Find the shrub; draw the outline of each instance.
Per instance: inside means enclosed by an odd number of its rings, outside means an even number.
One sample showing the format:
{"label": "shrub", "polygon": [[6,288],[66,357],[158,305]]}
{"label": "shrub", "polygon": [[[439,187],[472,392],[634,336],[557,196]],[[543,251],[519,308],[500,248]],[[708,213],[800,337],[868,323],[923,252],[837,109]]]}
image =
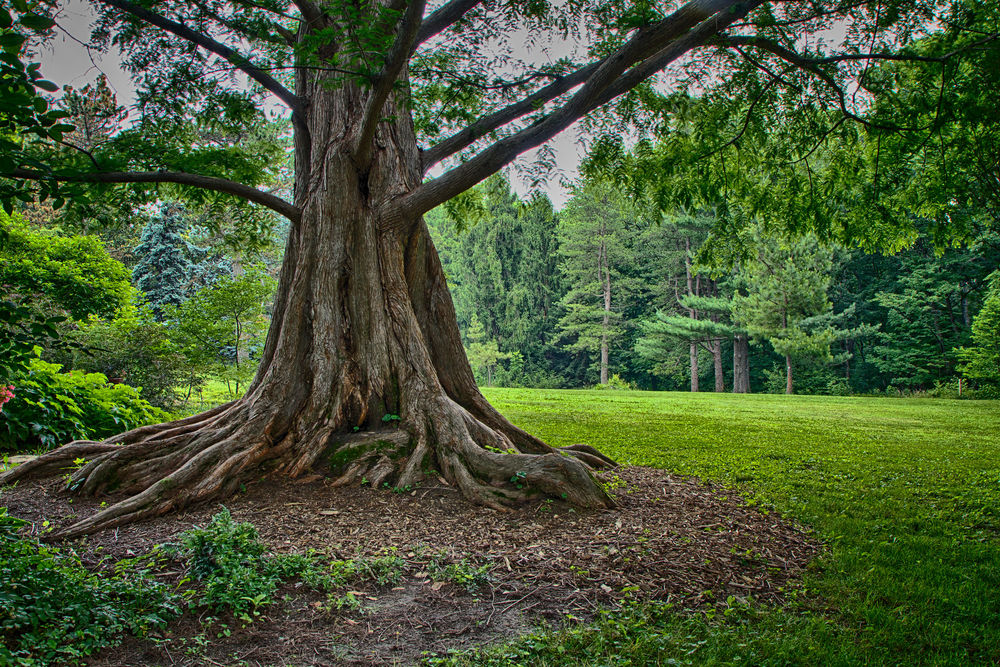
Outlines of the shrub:
{"label": "shrub", "polygon": [[171,410],[177,402],[176,387],[182,384],[189,375],[184,359],[170,339],[167,325],[157,321],[149,308],[130,304],[119,309],[111,321],[93,316],[79,323],[79,328],[72,337],[85,351],[73,354],[72,368],[90,372],[101,373],[109,377],[122,377],[129,385],[139,388],[143,399],[158,407]]}
{"label": "shrub", "polygon": [[273,602],[273,595],[281,581],[291,577],[308,575],[314,568],[312,559],[299,555],[265,556],[265,546],[260,542],[256,528],[248,522],[237,523],[233,520],[229,511],[224,508],[204,527],[197,527],[180,534],[178,544],[167,545],[165,552],[169,555],[178,556],[186,560],[188,574],[202,585],[201,590],[191,598],[191,607],[204,606],[218,612],[229,610],[239,619],[249,624],[259,613],[257,608]]}
{"label": "shrub", "polygon": [[110,314],[118,307],[127,303],[133,291],[126,268],[111,256],[97,238],[86,236],[60,236],[51,231],[32,230],[26,223],[0,213],[0,284],[4,285],[8,292],[28,297],[34,304],[45,302],[46,306],[43,310],[60,314],[65,313],[80,320],[91,314]]}
{"label": "shrub", "polygon": [[634,390],[637,388],[635,384],[627,381],[622,378],[616,373],[610,377],[607,384],[598,384],[594,386],[594,389],[603,390]]}
{"label": "shrub", "polygon": [[167,420],[170,415],[139,398],[138,391],[130,386],[109,384],[105,376],[97,373],[61,372],[61,366],[36,358],[29,362],[27,369],[11,378],[13,398],[2,408],[4,419],[0,420],[0,451],[48,450],[76,439],[102,439],[139,426]]}
{"label": "shrub", "polygon": [[167,586],[158,582],[143,570],[117,570],[112,573],[97,574],[89,572],[74,554],[40,544],[35,540],[18,536],[17,530],[27,522],[7,515],[6,508],[0,507],[0,665],[23,665],[80,664],[84,658],[102,648],[118,644],[123,632],[140,635],[164,626],[168,620],[179,613],[175,597]]}

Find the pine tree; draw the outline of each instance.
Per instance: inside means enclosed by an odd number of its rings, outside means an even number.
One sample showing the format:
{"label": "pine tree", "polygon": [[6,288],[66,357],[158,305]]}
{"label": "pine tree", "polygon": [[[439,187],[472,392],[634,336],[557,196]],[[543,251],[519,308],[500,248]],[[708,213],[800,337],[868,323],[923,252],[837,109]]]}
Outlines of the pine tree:
{"label": "pine tree", "polygon": [[163,308],[168,305],[180,305],[189,295],[192,278],[195,273],[195,265],[191,258],[189,246],[183,235],[186,230],[186,223],[183,209],[175,203],[164,203],[157,214],[151,217],[143,230],[140,243],[133,252],[140,258],[132,273],[133,284],[140,290],[156,314],[158,319],[162,319]]}
{"label": "pine tree", "polygon": [[817,320],[807,320],[829,312],[832,308],[827,296],[832,268],[832,252],[820,246],[814,235],[782,242],[757,235],[757,257],[745,267],[742,276],[747,294],[734,296],[733,311],[735,321],[747,329],[753,337],[769,341],[777,354],[785,359],[786,393],[793,394],[794,382],[793,364],[796,360],[830,358],[830,346],[836,337],[832,329],[815,327]]}
{"label": "pine tree", "polygon": [[636,213],[623,195],[608,184],[590,180],[584,184],[567,205],[561,217],[560,269],[569,287],[561,302],[566,311],[558,323],[558,333],[555,340],[570,351],[585,355],[597,364],[601,384],[607,384],[609,378],[610,352],[612,345],[624,335],[625,327],[622,316],[623,295],[629,291],[623,284],[628,282],[626,269],[635,263],[628,238],[635,227]]}
{"label": "pine tree", "polygon": [[961,371],[968,378],[985,385],[990,385],[995,388],[1000,386],[1000,270],[991,274],[990,289],[982,308],[972,322],[972,347],[960,349],[959,356],[962,362]]}
{"label": "pine tree", "polygon": [[679,305],[688,311],[687,315],[671,315],[658,310],[653,318],[640,323],[641,336],[636,342],[636,351],[644,358],[657,364],[661,364],[674,356],[676,343],[680,341],[688,344],[693,351],[692,360],[691,391],[698,391],[696,357],[698,346],[713,355],[716,379],[715,392],[723,392],[724,388],[721,360],[721,342],[731,338],[739,329],[723,321],[728,317],[732,303],[728,298],[686,295],[679,299]]}

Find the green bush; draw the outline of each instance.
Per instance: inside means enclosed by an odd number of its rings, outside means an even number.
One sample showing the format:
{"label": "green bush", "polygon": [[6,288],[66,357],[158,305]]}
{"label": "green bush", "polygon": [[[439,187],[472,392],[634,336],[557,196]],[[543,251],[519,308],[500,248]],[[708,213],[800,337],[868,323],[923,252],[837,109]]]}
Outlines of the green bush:
{"label": "green bush", "polygon": [[119,262],[111,257],[98,238],[90,236],[60,236],[51,231],[39,231],[31,228],[21,220],[0,213],[0,284],[4,284],[8,292],[28,297],[34,304],[45,302],[44,311],[68,315],[80,320],[91,314],[111,315],[116,308],[127,303],[133,292],[127,269]]}
{"label": "green bush", "polygon": [[201,583],[201,588],[191,599],[191,607],[205,607],[218,612],[229,610],[239,619],[247,623],[259,615],[258,608],[273,602],[273,595],[282,579],[307,575],[314,567],[312,559],[299,555],[265,556],[265,547],[260,541],[255,527],[248,522],[238,523],[233,520],[229,511],[224,508],[204,527],[197,527],[180,534],[178,543],[165,547],[166,554],[187,560],[187,575]]}
{"label": "green bush", "polygon": [[156,320],[151,309],[130,304],[116,310],[113,320],[92,316],[81,323],[71,337],[81,347],[72,356],[72,368],[86,372],[101,373],[109,377],[120,377],[131,386],[140,388],[142,398],[154,405],[168,410],[175,407],[178,398],[175,389],[186,381],[191,373],[176,345],[170,338],[167,325]]}
{"label": "green bush", "polygon": [[139,426],[167,420],[171,415],[141,399],[137,390],[129,385],[110,385],[105,376],[97,373],[61,372],[61,366],[34,358],[24,372],[14,375],[8,383],[13,386],[13,399],[3,406],[0,421],[0,451],[48,450],[76,439],[102,439]]}
{"label": "green bush", "polygon": [[144,570],[116,569],[114,573],[96,574],[86,569],[75,554],[39,544],[36,540],[18,536],[17,531],[26,522],[7,515],[6,508],[0,507],[0,665],[27,666],[61,664],[80,664],[84,658],[105,647],[117,645],[123,632],[139,635],[160,627],[179,613],[174,596],[168,586],[158,582]]}
{"label": "green bush", "polygon": [[620,377],[620,375],[616,373],[610,377],[607,384],[598,384],[593,387],[594,389],[603,390],[634,390],[637,388],[635,384],[627,381]]}

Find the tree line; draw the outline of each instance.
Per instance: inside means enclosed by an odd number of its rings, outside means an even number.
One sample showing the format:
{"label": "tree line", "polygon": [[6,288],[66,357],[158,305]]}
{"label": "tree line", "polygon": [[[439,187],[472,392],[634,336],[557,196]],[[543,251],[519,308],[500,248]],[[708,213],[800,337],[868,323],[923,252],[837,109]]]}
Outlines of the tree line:
{"label": "tree line", "polygon": [[560,213],[543,194],[519,200],[504,176],[493,176],[477,189],[475,203],[456,213],[437,209],[427,218],[447,276],[470,362],[481,384],[544,387],[629,386],[646,389],[844,394],[931,391],[951,396],[972,385],[988,392],[999,373],[995,362],[975,362],[977,351],[991,356],[987,320],[996,316],[986,304],[996,297],[1000,236],[984,229],[967,245],[940,250],[924,237],[897,254],[882,254],[820,241],[815,234],[783,235],[751,223],[743,235],[738,260],[719,261],[718,215],[710,210],[665,212],[600,176],[583,179]]}

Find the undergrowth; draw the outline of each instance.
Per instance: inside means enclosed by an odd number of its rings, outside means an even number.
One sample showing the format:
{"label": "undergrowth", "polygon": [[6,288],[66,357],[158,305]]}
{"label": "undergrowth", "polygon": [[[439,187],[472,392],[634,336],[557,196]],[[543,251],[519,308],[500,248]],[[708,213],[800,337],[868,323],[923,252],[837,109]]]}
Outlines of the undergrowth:
{"label": "undergrowth", "polygon": [[[29,522],[8,515],[6,508],[0,510],[0,666],[34,667],[43,665],[80,664],[100,650],[120,643],[125,634],[144,636],[164,630],[169,622],[186,611],[198,615],[204,631],[195,638],[155,639],[159,644],[171,644],[189,654],[202,651],[211,633],[221,636],[230,632],[230,619],[245,626],[257,621],[267,607],[283,600],[278,594],[281,584],[296,580],[307,589],[327,594],[317,608],[328,613],[367,611],[356,587],[396,587],[408,572],[438,582],[450,582],[471,592],[488,583],[490,566],[420,548],[403,556],[395,547],[376,554],[329,560],[314,552],[303,554],[269,554],[252,523],[236,522],[225,507],[205,525],[182,532],[174,542],[158,546],[138,557],[88,568],[72,550],[49,547],[22,533]],[[170,585],[159,580],[180,565],[184,575]]]}
{"label": "undergrowth", "polygon": [[0,507],[0,651],[0,665],[34,666],[67,663],[74,664],[102,648],[117,644],[122,633],[141,635],[164,626],[169,620],[179,614],[179,599],[169,587],[158,582],[144,568],[126,568],[109,573],[94,573],[86,568],[75,553],[43,545],[36,540],[17,534],[26,522],[8,515],[5,507]]}

